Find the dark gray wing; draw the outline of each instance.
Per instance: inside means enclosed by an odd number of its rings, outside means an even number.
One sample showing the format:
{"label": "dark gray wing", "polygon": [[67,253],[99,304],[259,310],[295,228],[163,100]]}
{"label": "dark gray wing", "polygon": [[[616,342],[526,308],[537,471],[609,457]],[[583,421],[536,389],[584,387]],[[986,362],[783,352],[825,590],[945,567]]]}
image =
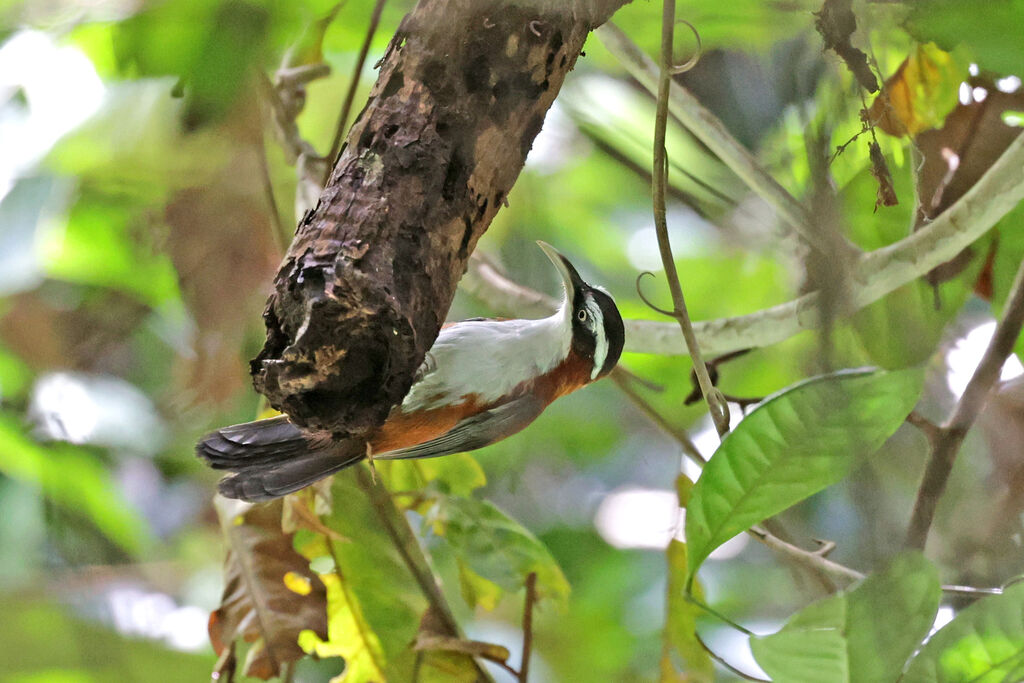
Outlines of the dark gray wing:
{"label": "dark gray wing", "polygon": [[444,435],[418,445],[379,454],[373,453],[373,459],[385,460],[423,458],[448,455],[477,449],[500,440],[525,428],[542,413],[547,404],[530,395],[527,395],[462,420]]}

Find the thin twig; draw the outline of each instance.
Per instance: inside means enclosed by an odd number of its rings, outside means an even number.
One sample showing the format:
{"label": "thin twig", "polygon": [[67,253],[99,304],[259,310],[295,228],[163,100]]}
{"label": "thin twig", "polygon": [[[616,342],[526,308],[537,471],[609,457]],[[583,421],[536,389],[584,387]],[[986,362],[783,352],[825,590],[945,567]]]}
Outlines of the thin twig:
{"label": "thin twig", "polygon": [[674,309],[673,314],[680,326],[703,394],[708,404],[713,421],[720,436],[724,436],[729,430],[729,409],[712,383],[700,351],[689,317],[670,243],[667,224],[665,199],[667,180],[667,153],[665,143],[668,113],[668,100],[673,68],[672,64],[673,34],[675,22],[675,0],[664,0],[662,22],[661,61],[654,139],[653,164],[653,210],[660,254],[672,297]]}
{"label": "thin twig", "polygon": [[[394,545],[434,612],[448,631],[448,635],[462,638],[463,635],[450,607],[441,591],[437,580],[421,547],[404,514],[395,505],[391,496],[382,484],[373,480],[363,467],[359,466],[356,473],[360,487],[365,491]],[[480,678],[493,683],[493,678],[474,658],[473,660]]]}
{"label": "thin twig", "polygon": [[526,683],[528,679],[528,674],[533,638],[533,629],[532,625],[533,611],[536,600],[536,586],[537,576],[536,572],[531,572],[527,577],[525,586],[526,590],[523,619],[523,652],[518,677],[519,683]]}
{"label": "thin twig", "polygon": [[326,158],[327,164],[323,180],[324,186],[328,182],[336,159],[340,151],[347,127],[348,120],[372,40],[378,27],[385,0],[376,0],[364,40],[361,46],[343,103],[330,149]]}
{"label": "thin twig", "polygon": [[702,467],[706,464],[706,460],[684,430],[674,425],[668,420],[650,403],[633,388],[629,378],[621,368],[617,367],[609,376],[617,386],[646,416],[680,444],[684,452],[693,462]]}
{"label": "thin twig", "polygon": [[964,392],[948,420],[941,428],[941,434],[933,447],[916,499],[905,544],[909,548],[924,549],[937,505],[944,491],[957,454],[965,437],[984,406],[1007,358],[1012,351],[1024,323],[1024,261],[1018,270],[1001,320],[998,324],[992,339]]}
{"label": "thin twig", "polygon": [[271,215],[271,225],[272,239],[279,255],[284,255],[288,247],[290,237],[286,232],[285,226],[280,214],[279,209],[274,193],[273,183],[270,174],[265,141],[265,127],[261,126],[257,140],[257,160],[260,170],[262,189],[267,201],[267,208]]}

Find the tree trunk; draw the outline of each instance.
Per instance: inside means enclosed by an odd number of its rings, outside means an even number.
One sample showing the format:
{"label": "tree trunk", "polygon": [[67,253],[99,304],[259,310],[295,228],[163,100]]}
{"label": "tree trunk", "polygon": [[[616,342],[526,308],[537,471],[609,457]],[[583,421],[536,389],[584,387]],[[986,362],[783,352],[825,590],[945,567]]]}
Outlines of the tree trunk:
{"label": "tree trunk", "polygon": [[444,320],[470,253],[506,198],[567,72],[572,68],[590,30],[604,22],[625,0],[422,0],[402,22],[387,51],[367,105],[353,126],[315,209],[304,217],[279,271],[264,315],[268,340],[251,367],[256,389],[301,425],[347,435],[363,435],[383,422],[392,406],[401,401]]}

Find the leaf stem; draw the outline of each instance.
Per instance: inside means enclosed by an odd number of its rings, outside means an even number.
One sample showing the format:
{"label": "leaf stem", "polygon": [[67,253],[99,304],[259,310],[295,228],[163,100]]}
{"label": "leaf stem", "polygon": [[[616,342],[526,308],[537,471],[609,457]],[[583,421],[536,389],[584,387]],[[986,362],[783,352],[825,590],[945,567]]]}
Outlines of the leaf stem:
{"label": "leaf stem", "polygon": [[687,346],[700,387],[719,435],[723,436],[729,431],[729,412],[726,404],[712,382],[693,331],[675,264],[668,233],[666,213],[667,153],[665,144],[668,112],[668,101],[673,69],[673,36],[675,21],[675,0],[663,0],[661,60],[658,84],[658,97],[654,136],[653,165],[653,212],[660,254],[673,301],[673,316],[678,322]]}
{"label": "leaf stem", "polygon": [[1003,314],[990,343],[947,422],[940,427],[940,432],[933,442],[930,457],[916,499],[905,543],[908,548],[924,549],[938,503],[946,487],[951,470],[963,440],[985,405],[1006,360],[1012,351],[1024,323],[1024,261],[1017,271]]}
{"label": "leaf stem", "polygon": [[532,649],[533,635],[532,625],[533,621],[533,609],[536,602],[536,590],[537,572],[530,572],[525,583],[526,592],[523,617],[523,652],[518,677],[519,683],[527,683],[530,659]]}

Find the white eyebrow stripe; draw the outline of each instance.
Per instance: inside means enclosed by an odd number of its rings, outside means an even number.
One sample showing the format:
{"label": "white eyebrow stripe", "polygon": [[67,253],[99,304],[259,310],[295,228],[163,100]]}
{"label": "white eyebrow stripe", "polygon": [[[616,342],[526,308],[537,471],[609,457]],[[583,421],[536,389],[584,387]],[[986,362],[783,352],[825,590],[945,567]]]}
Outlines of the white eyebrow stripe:
{"label": "white eyebrow stripe", "polygon": [[589,294],[586,298],[585,307],[589,314],[591,328],[595,336],[594,365],[591,375],[591,380],[595,379],[603,367],[608,354],[609,347],[603,319],[603,313],[600,307],[594,299]]}

